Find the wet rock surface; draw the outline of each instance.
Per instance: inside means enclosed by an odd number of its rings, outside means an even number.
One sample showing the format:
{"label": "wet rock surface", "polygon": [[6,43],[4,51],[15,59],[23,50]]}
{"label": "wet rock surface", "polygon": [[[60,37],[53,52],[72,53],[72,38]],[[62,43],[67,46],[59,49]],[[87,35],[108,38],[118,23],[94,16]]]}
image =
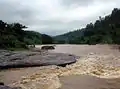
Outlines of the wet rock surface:
{"label": "wet rock surface", "polygon": [[56,48],[53,46],[42,46],[41,49],[44,50],[52,50]]}
{"label": "wet rock surface", "polygon": [[2,85],[0,85],[0,89],[23,89],[20,87],[16,87],[12,88],[8,86]]}
{"label": "wet rock surface", "polygon": [[46,51],[34,52],[30,51],[22,52],[15,52],[3,50],[0,50],[0,67],[1,69],[8,68],[18,68],[25,67],[40,66],[46,66],[51,65],[64,66],[68,64],[75,63],[76,61],[76,59],[77,57],[73,55],[60,53],[50,53]]}

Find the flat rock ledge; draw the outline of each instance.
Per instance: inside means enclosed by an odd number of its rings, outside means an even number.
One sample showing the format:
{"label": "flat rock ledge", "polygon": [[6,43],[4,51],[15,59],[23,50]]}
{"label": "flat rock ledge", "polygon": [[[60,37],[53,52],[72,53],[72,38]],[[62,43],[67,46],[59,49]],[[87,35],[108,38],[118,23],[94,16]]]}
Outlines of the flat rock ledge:
{"label": "flat rock ledge", "polygon": [[52,65],[63,66],[63,67],[65,66],[76,62],[76,59],[79,58],[75,56],[70,54],[56,53],[51,53],[47,51],[34,52],[30,51],[22,52],[24,51],[20,52],[15,52],[3,50],[0,50],[0,69],[15,68],[31,67],[38,66],[45,66]]}

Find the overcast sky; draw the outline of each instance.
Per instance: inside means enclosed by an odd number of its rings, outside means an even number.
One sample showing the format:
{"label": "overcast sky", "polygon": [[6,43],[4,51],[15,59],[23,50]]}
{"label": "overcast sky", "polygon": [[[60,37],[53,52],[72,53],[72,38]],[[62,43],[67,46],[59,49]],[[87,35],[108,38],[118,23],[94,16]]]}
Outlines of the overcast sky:
{"label": "overcast sky", "polygon": [[120,0],[0,0],[0,19],[4,21],[10,22],[19,22],[27,26],[29,28],[26,30],[32,30],[37,31],[41,33],[45,33],[50,35],[54,35],[61,34],[66,32],[75,30],[79,28],[85,27],[85,25],[91,22],[94,22],[100,16],[104,16],[110,14],[113,8],[119,8],[120,6]]}

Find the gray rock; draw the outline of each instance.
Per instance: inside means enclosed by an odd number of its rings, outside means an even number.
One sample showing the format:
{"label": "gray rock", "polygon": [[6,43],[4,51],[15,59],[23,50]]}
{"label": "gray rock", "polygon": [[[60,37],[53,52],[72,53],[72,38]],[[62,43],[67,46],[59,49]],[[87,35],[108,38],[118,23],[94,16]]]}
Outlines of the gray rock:
{"label": "gray rock", "polygon": [[69,64],[77,62],[76,61],[77,57],[73,55],[60,53],[50,53],[46,51],[41,52],[43,53],[37,52],[33,52],[27,51],[29,52],[11,52],[10,51],[11,55],[6,55],[7,52],[0,57],[0,69],[9,68],[13,68],[26,67],[41,66],[55,65],[59,66],[63,66],[63,67]]}
{"label": "gray rock", "polygon": [[56,48],[53,46],[42,46],[41,49],[44,50],[52,50]]}
{"label": "gray rock", "polygon": [[12,88],[8,86],[2,85],[0,85],[0,89],[23,89],[20,87],[16,87]]}

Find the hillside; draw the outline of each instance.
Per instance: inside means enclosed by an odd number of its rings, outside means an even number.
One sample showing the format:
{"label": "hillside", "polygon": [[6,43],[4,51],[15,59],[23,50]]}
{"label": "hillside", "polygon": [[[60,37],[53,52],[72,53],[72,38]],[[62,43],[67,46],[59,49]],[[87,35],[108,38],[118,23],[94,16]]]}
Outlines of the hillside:
{"label": "hillside", "polygon": [[[46,43],[52,43],[51,39],[52,41],[52,38],[50,36],[38,33],[39,32],[31,31],[26,31],[22,29],[28,28],[27,27],[19,23],[13,23],[9,24],[0,20],[0,48],[4,49],[13,48],[27,48],[27,45],[31,45],[40,44],[44,43],[44,41],[49,41]],[[49,39],[47,40],[45,39]],[[50,42],[49,40],[50,39]]]}
{"label": "hillside", "polygon": [[72,40],[73,39],[80,36],[83,36],[83,33],[84,29],[80,29],[78,30],[72,31],[64,34],[62,35],[55,36],[54,39],[56,43],[68,43],[70,39]]}
{"label": "hillside", "polygon": [[41,34],[37,32],[33,31],[25,31],[25,33],[24,42],[28,44],[28,45],[31,44],[41,44],[42,42]]}
{"label": "hillside", "polygon": [[105,43],[112,44],[120,44],[120,38],[119,40],[120,34],[120,9],[116,8],[115,8],[110,15],[103,17],[100,16],[98,21],[97,19],[95,23],[93,23],[87,24],[85,28],[83,29],[78,30],[71,32],[61,35],[57,36],[54,37],[55,41],[55,43],[63,43],[78,44],[96,44],[100,43],[105,44]]}

